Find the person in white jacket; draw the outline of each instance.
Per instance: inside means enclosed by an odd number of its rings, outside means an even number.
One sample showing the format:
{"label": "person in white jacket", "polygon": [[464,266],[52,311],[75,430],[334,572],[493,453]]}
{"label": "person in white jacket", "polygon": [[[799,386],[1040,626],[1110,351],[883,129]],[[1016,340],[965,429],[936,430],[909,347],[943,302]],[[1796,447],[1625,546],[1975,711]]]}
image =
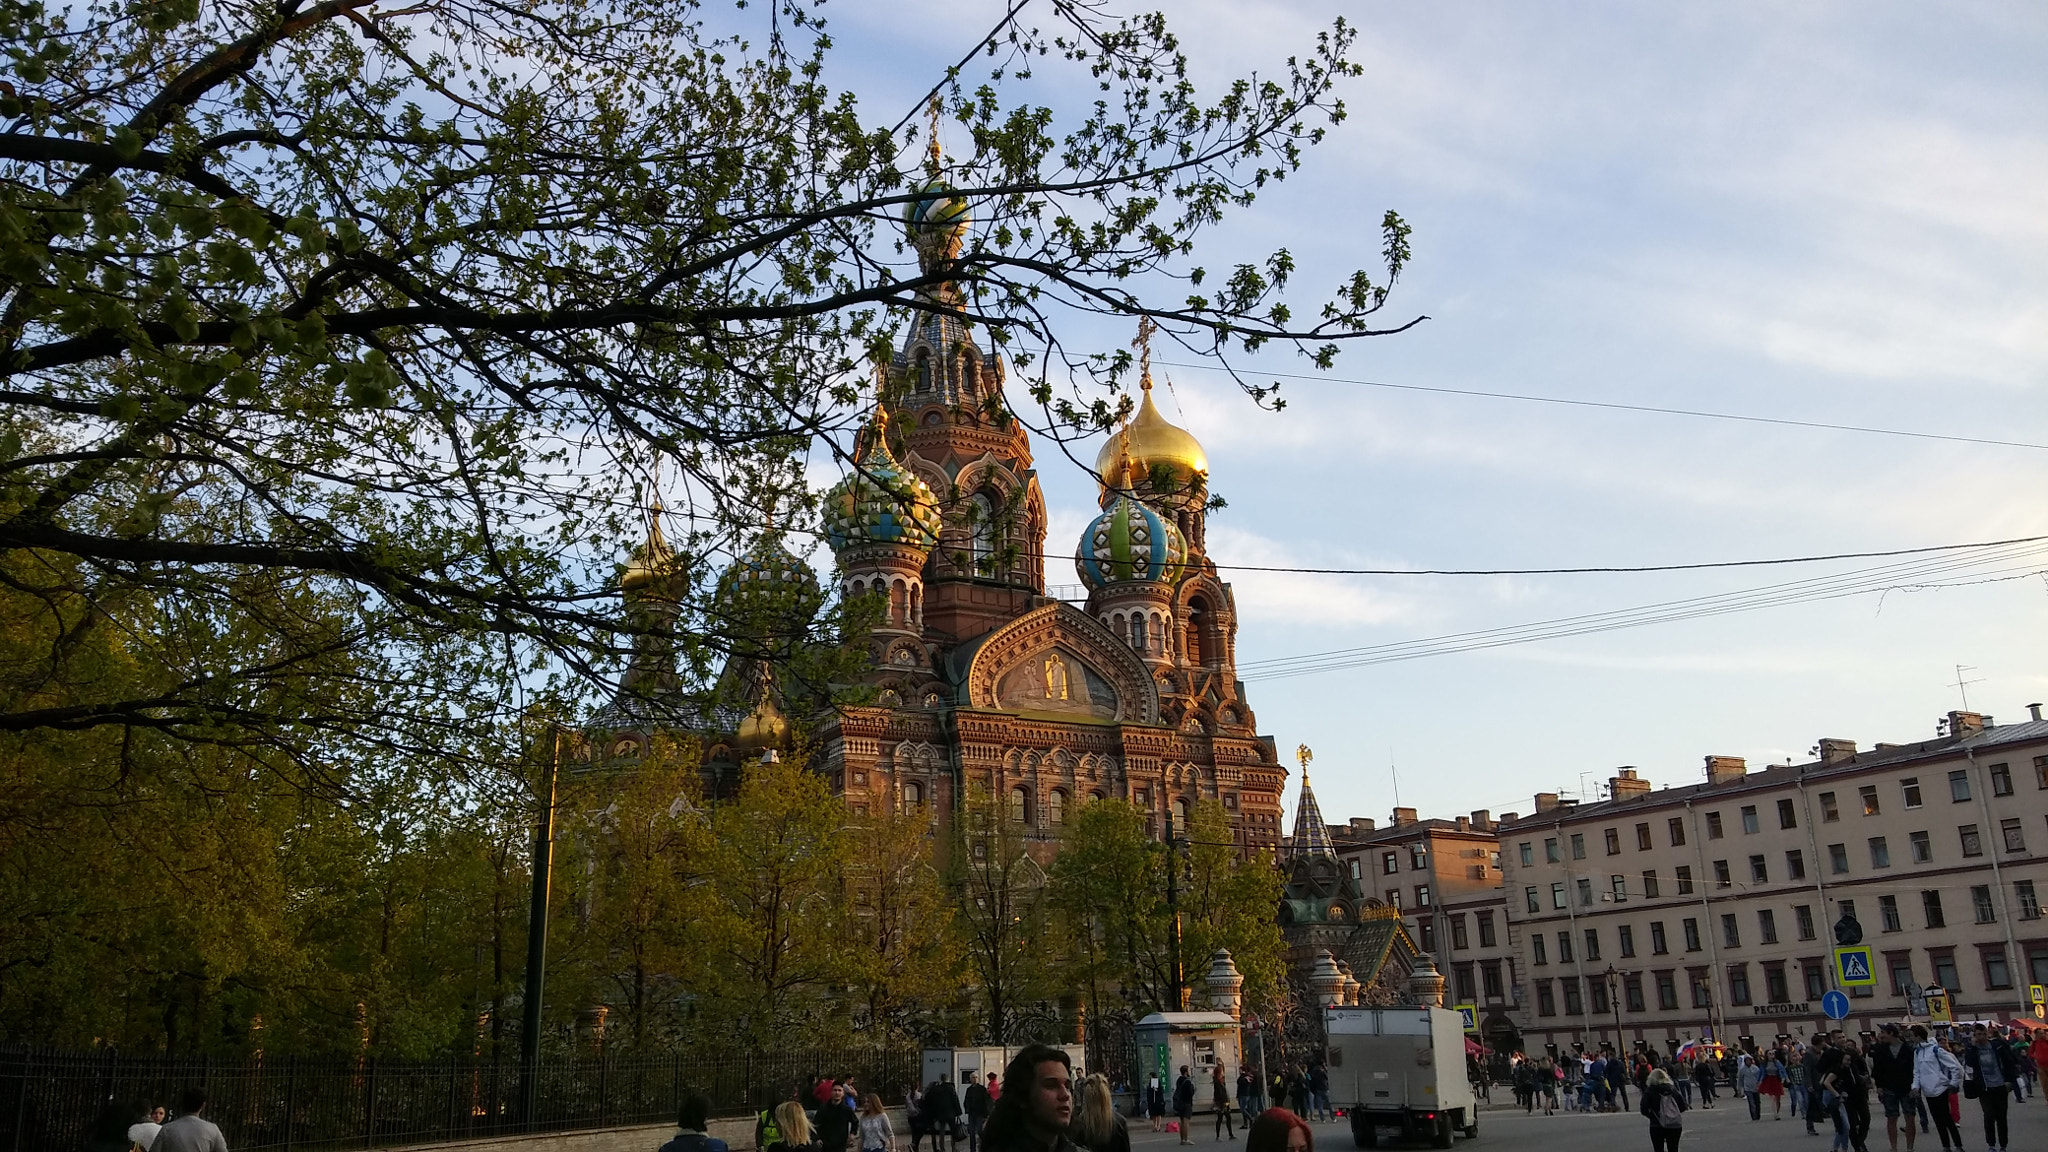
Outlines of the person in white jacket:
{"label": "person in white jacket", "polygon": [[1925,1100],[1943,1149],[1962,1149],[1963,1143],[1960,1131],[1951,1111],[1953,1095],[1962,1087],[1963,1071],[1960,1059],[1931,1037],[1925,1025],[1915,1025],[1912,1029],[1914,1047],[1913,1058],[1913,1093]]}

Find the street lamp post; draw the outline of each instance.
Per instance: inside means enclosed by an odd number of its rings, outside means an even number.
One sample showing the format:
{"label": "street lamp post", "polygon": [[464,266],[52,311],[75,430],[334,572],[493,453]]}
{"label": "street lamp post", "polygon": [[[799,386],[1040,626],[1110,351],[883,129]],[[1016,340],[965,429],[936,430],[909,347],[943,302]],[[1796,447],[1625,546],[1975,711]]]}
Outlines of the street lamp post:
{"label": "street lamp post", "polygon": [[1609,994],[1610,1004],[1614,1015],[1616,1029],[1615,1050],[1617,1057],[1624,1053],[1621,1019],[1621,1010],[1617,981],[1623,974],[1618,972],[1611,964],[1604,973]]}
{"label": "street lamp post", "polygon": [[1170,803],[1166,815],[1168,826],[1167,855],[1167,897],[1170,919],[1171,975],[1173,986],[1171,990],[1172,1011],[1187,1011],[1187,993],[1182,954],[1182,925],[1178,902],[1178,885],[1182,862],[1181,851],[1186,844]]}

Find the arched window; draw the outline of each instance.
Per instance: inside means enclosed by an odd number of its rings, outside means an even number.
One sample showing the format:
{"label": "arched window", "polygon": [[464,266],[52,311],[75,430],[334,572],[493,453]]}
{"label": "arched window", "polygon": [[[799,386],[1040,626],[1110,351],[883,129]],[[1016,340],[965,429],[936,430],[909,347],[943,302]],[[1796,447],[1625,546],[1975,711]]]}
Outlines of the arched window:
{"label": "arched window", "polygon": [[1028,793],[1023,787],[1011,789],[1009,796],[1008,815],[1011,822],[1021,824],[1026,823],[1028,819]]}
{"label": "arched window", "polygon": [[963,352],[960,362],[962,373],[962,383],[964,388],[969,391],[978,389],[980,378],[980,360],[971,352]]}
{"label": "arched window", "polygon": [[915,361],[916,389],[920,392],[930,391],[932,384],[932,371],[930,349],[921,347],[916,350]]}
{"label": "arched window", "polygon": [[1189,814],[1188,803],[1185,798],[1177,798],[1173,800],[1174,827],[1177,832],[1184,834],[1189,830]]}
{"label": "arched window", "polygon": [[976,571],[985,573],[996,548],[997,531],[995,503],[986,493],[977,493],[971,499],[969,509],[971,536],[971,552]]}
{"label": "arched window", "polygon": [[1130,619],[1130,642],[1135,651],[1142,653],[1146,652],[1148,641],[1146,620],[1142,614],[1134,614]]}
{"label": "arched window", "polygon": [[1208,663],[1210,654],[1206,649],[1206,638],[1212,615],[1205,600],[1200,597],[1190,601],[1186,631],[1186,651],[1189,664],[1199,666]]}
{"label": "arched window", "polygon": [[901,792],[904,812],[909,812],[922,805],[924,800],[922,785],[916,782],[906,782],[902,787]]}
{"label": "arched window", "polygon": [[1055,788],[1049,792],[1047,798],[1046,812],[1047,822],[1055,826],[1065,825],[1066,819],[1067,796],[1064,790]]}

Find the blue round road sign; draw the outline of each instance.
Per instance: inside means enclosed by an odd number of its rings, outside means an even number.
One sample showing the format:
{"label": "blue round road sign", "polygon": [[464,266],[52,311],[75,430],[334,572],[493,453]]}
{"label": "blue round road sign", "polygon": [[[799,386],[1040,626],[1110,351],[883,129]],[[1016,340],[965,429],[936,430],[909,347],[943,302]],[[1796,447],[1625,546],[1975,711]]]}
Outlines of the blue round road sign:
{"label": "blue round road sign", "polygon": [[1826,993],[1822,999],[1822,1007],[1825,1015],[1832,1020],[1843,1020],[1850,1014],[1850,999],[1838,989]]}

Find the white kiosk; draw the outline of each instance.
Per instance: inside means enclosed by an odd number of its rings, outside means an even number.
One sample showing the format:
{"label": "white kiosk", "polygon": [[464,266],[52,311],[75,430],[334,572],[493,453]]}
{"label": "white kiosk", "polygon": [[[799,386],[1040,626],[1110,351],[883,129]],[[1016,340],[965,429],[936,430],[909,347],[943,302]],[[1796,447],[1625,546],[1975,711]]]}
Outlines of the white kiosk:
{"label": "white kiosk", "polygon": [[1141,1085],[1146,1077],[1158,1075],[1169,1100],[1181,1066],[1188,1066],[1198,1087],[1198,1100],[1206,1105],[1207,1097],[1199,1094],[1208,1083],[1212,1066],[1223,1065],[1226,1077],[1233,1085],[1241,1060],[1241,1038],[1239,1022],[1226,1012],[1211,1011],[1153,1013],[1137,1022],[1134,1029],[1137,1048],[1137,1073]]}

